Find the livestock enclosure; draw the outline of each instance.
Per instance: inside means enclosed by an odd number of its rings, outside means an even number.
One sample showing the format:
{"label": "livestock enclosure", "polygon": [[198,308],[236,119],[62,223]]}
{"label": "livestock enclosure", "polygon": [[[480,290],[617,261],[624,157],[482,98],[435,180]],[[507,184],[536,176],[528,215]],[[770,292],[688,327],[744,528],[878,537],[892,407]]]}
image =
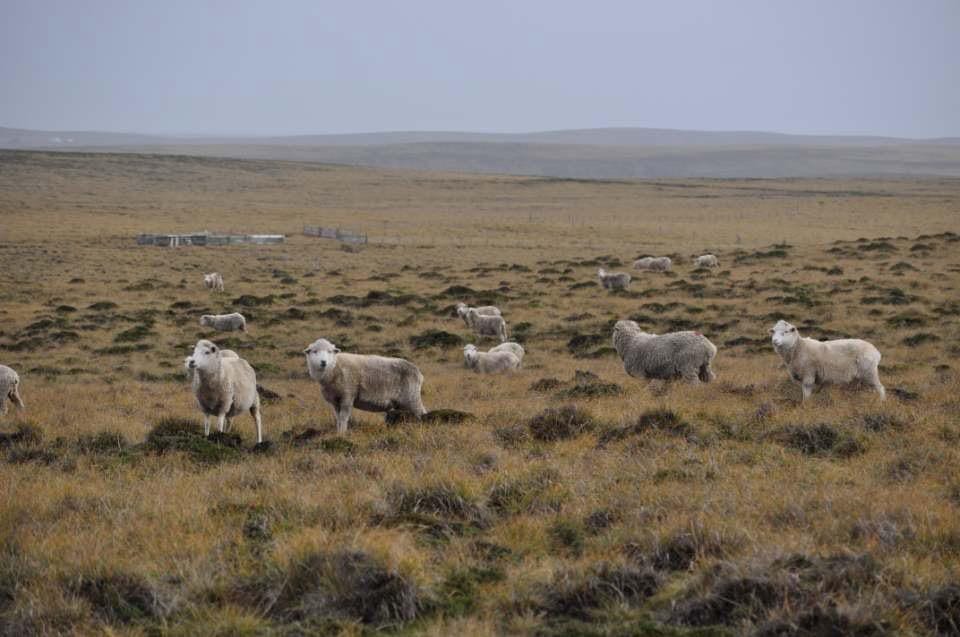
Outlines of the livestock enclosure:
{"label": "livestock enclosure", "polygon": [[[960,621],[960,179],[603,181],[377,170],[305,163],[101,154],[0,152],[0,362],[19,370],[26,409],[0,418],[0,634],[235,635],[350,634],[523,635],[955,634]],[[306,373],[302,348],[321,336],[348,352],[403,356],[424,374],[423,401],[434,416],[418,423],[355,410],[346,436],[336,436],[332,411]],[[781,317],[815,338],[859,337],[878,346],[887,401],[855,388],[826,388],[805,405],[770,345],[768,329]],[[265,445],[256,446],[250,417],[238,417],[229,432],[206,439],[182,364],[199,338],[209,338],[250,361],[262,386]],[[718,346],[714,383],[694,385],[630,378],[610,344],[612,324],[628,317],[649,331],[697,330]],[[464,368],[462,346],[475,341],[454,310],[457,302],[497,305],[527,356],[516,373],[483,377]],[[229,244],[215,250],[134,250],[130,238],[156,228],[184,234],[203,227],[286,234],[281,245]],[[384,235],[409,237],[401,246],[371,238],[361,253],[301,234],[306,210],[332,227],[385,228]],[[199,326],[200,314],[235,312],[246,315],[248,333],[216,334]],[[675,264],[667,274],[631,270],[631,261],[642,255],[669,255]],[[598,268],[633,275],[629,291],[603,290],[596,280]],[[223,296],[203,290],[202,272],[221,271],[229,285]],[[695,268],[690,259],[707,251],[719,256],[719,268]]]}

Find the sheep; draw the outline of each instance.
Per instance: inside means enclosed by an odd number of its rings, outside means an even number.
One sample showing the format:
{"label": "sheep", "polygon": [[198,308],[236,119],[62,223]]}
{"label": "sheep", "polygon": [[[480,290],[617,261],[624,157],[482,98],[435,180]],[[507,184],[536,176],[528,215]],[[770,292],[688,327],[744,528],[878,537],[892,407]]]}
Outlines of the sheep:
{"label": "sheep", "polygon": [[25,410],[25,405],[19,393],[20,378],[16,371],[9,367],[4,365],[0,365],[0,415],[6,414],[7,410],[6,403],[7,399],[11,400],[18,408],[21,412]]}
{"label": "sheep", "polygon": [[695,266],[699,268],[710,268],[719,267],[719,262],[717,257],[712,254],[706,254],[695,257],[694,262]]}
{"label": "sheep", "polygon": [[322,396],[334,409],[338,434],[345,434],[353,408],[374,412],[385,412],[397,409],[410,412],[419,419],[427,413],[421,398],[423,375],[414,364],[404,359],[378,356],[343,353],[328,340],[320,338],[303,350],[309,375],[320,383]]}
{"label": "sheep", "polygon": [[242,314],[238,313],[232,313],[221,315],[202,315],[200,318],[200,325],[210,327],[218,331],[233,331],[238,330],[246,332],[246,320]]}
{"label": "sheep", "polygon": [[473,345],[466,345],[464,349],[464,358],[466,367],[478,373],[488,374],[504,372],[519,369],[522,360],[511,351],[504,349],[496,351],[481,352]]}
{"label": "sheep", "polygon": [[222,293],[224,290],[223,276],[217,272],[207,274],[203,274],[203,279],[204,287],[213,291]]}
{"label": "sheep", "polygon": [[525,355],[525,350],[520,344],[513,342],[505,342],[490,349],[489,352],[508,351],[513,353],[520,360],[521,364]]}
{"label": "sheep", "polygon": [[634,261],[633,267],[638,270],[643,270],[661,272],[670,271],[672,267],[672,260],[668,257],[651,257],[647,256]]}
{"label": "sheep", "polygon": [[[501,316],[501,310],[495,306],[481,306],[473,308],[479,314],[485,316]],[[466,314],[472,308],[461,301],[456,306],[457,315],[464,320],[465,324],[470,327]]]}
{"label": "sheep", "polygon": [[473,330],[476,335],[482,337],[486,336],[499,338],[502,343],[507,340],[507,332],[506,323],[502,317],[494,314],[493,316],[480,314],[476,308],[471,308],[466,311],[464,319],[469,327]]}
{"label": "sheep", "polygon": [[821,341],[801,336],[795,326],[780,319],[770,331],[773,347],[782,360],[793,380],[801,384],[803,401],[809,398],[815,389],[826,384],[848,384],[854,381],[860,381],[876,390],[882,401],[885,397],[885,389],[879,380],[878,370],[881,354],[875,346],[861,339],[844,339]]}
{"label": "sheep", "polygon": [[598,268],[598,276],[603,288],[613,290],[624,290],[628,289],[631,281],[631,276],[627,273],[608,273],[602,268]]}
{"label": "sheep", "polygon": [[[188,377],[192,378],[193,371],[190,366],[190,362],[191,356],[187,355],[184,359],[184,368],[185,372]],[[225,349],[220,350],[221,357],[226,358],[240,358],[233,350]]]}
{"label": "sheep", "polygon": [[629,375],[640,378],[670,379],[681,378],[695,384],[702,382],[706,383],[715,379],[715,375],[711,368],[711,364],[717,352],[715,345],[699,332],[688,331],[676,332],[660,335],[643,332],[635,321],[621,320],[615,324],[612,337],[614,347],[624,363],[625,370]]}
{"label": "sheep", "polygon": [[256,422],[257,444],[262,443],[262,424],[260,403],[255,372],[248,362],[229,350],[221,350],[209,340],[198,340],[192,355],[186,361],[187,367],[193,371],[192,387],[198,406],[204,415],[204,434],[209,437],[210,429],[210,416],[218,417],[218,430],[223,432],[230,419],[244,412],[249,412]]}

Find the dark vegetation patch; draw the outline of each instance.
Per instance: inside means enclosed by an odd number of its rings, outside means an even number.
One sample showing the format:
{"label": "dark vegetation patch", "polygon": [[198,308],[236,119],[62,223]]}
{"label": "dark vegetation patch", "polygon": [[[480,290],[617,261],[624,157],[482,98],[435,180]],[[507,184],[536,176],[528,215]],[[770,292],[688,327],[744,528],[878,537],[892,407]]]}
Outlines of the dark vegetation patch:
{"label": "dark vegetation patch", "polygon": [[872,241],[861,244],[857,246],[857,250],[868,252],[895,252],[899,250],[893,244],[888,241],[883,241],[879,240],[877,241]]}
{"label": "dark vegetation patch", "polygon": [[77,311],[77,308],[69,305],[60,305],[55,308],[56,313],[73,313]]}
{"label": "dark vegetation patch", "polygon": [[144,352],[153,349],[153,345],[148,343],[137,343],[139,344],[119,345],[115,345],[97,349],[93,351],[98,354],[109,355],[121,355],[139,352]]}
{"label": "dark vegetation patch", "polygon": [[85,434],[78,437],[76,445],[79,452],[83,454],[122,454],[130,448],[130,444],[121,432],[110,430],[105,430],[92,434]]}
{"label": "dark vegetation patch", "polygon": [[551,378],[542,378],[532,383],[529,387],[530,391],[543,392],[548,392],[561,386],[563,382],[556,378],[549,377]]}
{"label": "dark vegetation patch", "polygon": [[923,332],[919,332],[903,339],[902,343],[909,347],[916,347],[928,343],[937,342],[941,340],[939,336],[935,334]]}
{"label": "dark vegetation patch", "polygon": [[652,570],[628,565],[605,563],[598,564],[583,572],[565,571],[557,574],[551,583],[542,587],[535,604],[536,608],[551,618],[573,618],[585,621],[594,620],[594,613],[603,608],[622,605],[636,607],[652,596],[660,589],[662,582],[660,576]]}
{"label": "dark vegetation patch", "polygon": [[887,390],[899,399],[906,402],[918,400],[921,397],[919,392],[902,387],[895,387]]}
{"label": "dark vegetation patch", "polygon": [[97,311],[105,311],[115,309],[119,306],[115,303],[110,301],[100,301],[89,305],[87,309]]}
{"label": "dark vegetation patch", "polygon": [[908,594],[905,599],[907,607],[912,608],[926,626],[940,635],[960,635],[960,583],[949,583],[940,587],[932,589],[922,594]]}
{"label": "dark vegetation patch", "polygon": [[217,464],[222,462],[239,460],[240,456],[240,439],[237,434],[212,432],[209,438],[203,436],[202,425],[188,419],[168,417],[158,421],[148,434],[143,446],[146,451],[161,455],[172,452],[183,452],[193,461],[202,464]]}
{"label": "dark vegetation patch", "polygon": [[549,442],[573,438],[592,430],[596,426],[591,414],[572,404],[559,407],[549,408],[532,418],[528,423],[531,436],[536,440]]}
{"label": "dark vegetation patch", "polygon": [[886,319],[887,325],[894,328],[907,328],[922,327],[928,324],[928,318],[917,312],[909,311],[897,314]]}
{"label": "dark vegetation patch", "polygon": [[139,324],[117,334],[114,338],[114,343],[130,343],[144,340],[145,338],[156,336],[155,332],[151,330],[153,324]]}
{"label": "dark vegetation patch", "polygon": [[43,433],[41,429],[35,425],[30,423],[18,423],[16,432],[8,433],[0,432],[0,447],[8,447],[12,445],[26,445],[37,444],[41,442],[43,438]]}
{"label": "dark vegetation patch", "polygon": [[234,305],[238,305],[244,307],[255,307],[272,305],[275,299],[274,295],[267,295],[259,297],[254,295],[245,294],[238,297],[233,300]]}
{"label": "dark vegetation patch", "polygon": [[499,582],[505,578],[503,571],[497,567],[479,566],[471,566],[468,568],[455,571],[447,575],[436,591],[430,603],[430,612],[440,614],[447,617],[459,617],[470,613],[476,610],[482,593],[480,589],[484,584]]}
{"label": "dark vegetation patch", "polygon": [[608,336],[601,334],[590,334],[576,333],[567,341],[567,349],[575,357],[581,358],[587,357],[592,349],[600,345],[608,342]]}
{"label": "dark vegetation patch", "polygon": [[377,522],[392,525],[401,524],[411,526],[437,539],[441,539],[452,536],[461,536],[468,532],[486,529],[490,523],[488,514],[461,489],[450,483],[418,487],[395,486],[388,492],[387,499],[388,512],[382,518],[378,517]]}
{"label": "dark vegetation patch", "polygon": [[430,329],[418,334],[410,337],[409,341],[414,350],[418,350],[433,347],[440,347],[444,348],[455,347],[461,347],[465,344],[463,338],[458,335],[442,330]]}
{"label": "dark vegetation patch", "polygon": [[256,388],[262,403],[267,404],[273,404],[278,402],[283,398],[280,394],[265,387],[257,383]]}
{"label": "dark vegetation patch", "polygon": [[826,423],[812,425],[789,425],[774,433],[774,438],[778,440],[785,445],[807,455],[820,456],[831,456],[839,458],[845,458],[861,454],[866,450],[864,444],[843,427]]}
{"label": "dark vegetation patch", "polygon": [[603,445],[616,441],[622,440],[630,436],[640,435],[649,431],[658,431],[684,438],[690,441],[695,441],[697,437],[695,428],[670,409],[655,409],[643,412],[635,424],[610,428],[602,432],[599,437],[599,444]]}
{"label": "dark vegetation patch", "polygon": [[474,415],[470,413],[452,409],[439,408],[434,410],[431,410],[422,416],[418,417],[407,411],[399,410],[389,410],[385,415],[385,423],[388,425],[397,425],[414,422],[441,424],[457,424],[475,419]]}
{"label": "dark vegetation patch", "polygon": [[161,608],[156,591],[143,578],[125,573],[115,573],[96,576],[80,576],[68,582],[68,588],[76,595],[89,603],[95,615],[108,624],[128,624],[156,618],[161,615]]}
{"label": "dark vegetation patch", "polygon": [[520,322],[510,328],[510,335],[512,340],[521,344],[526,343],[533,330],[533,324],[529,322]]}
{"label": "dark vegetation patch", "polygon": [[882,290],[879,295],[865,297],[861,298],[861,302],[866,305],[874,305],[878,304],[889,305],[908,305],[918,300],[917,297],[909,295],[899,288],[891,288],[886,290]]}

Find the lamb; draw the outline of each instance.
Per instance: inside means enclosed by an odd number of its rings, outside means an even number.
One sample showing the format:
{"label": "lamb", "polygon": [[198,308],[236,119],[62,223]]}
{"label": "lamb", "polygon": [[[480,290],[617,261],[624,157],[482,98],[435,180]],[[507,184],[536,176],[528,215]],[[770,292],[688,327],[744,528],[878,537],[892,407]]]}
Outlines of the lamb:
{"label": "lamb", "polygon": [[413,363],[403,359],[377,356],[342,353],[328,340],[320,338],[303,350],[310,377],[320,383],[322,395],[334,409],[338,435],[346,433],[350,416],[353,408],[374,412],[385,412],[393,410],[408,411],[418,418],[427,413],[421,398],[423,375]]}
{"label": "lamb", "polygon": [[701,381],[706,383],[715,379],[715,375],[711,368],[711,364],[717,352],[715,345],[699,332],[688,331],[676,332],[660,335],[643,332],[635,321],[621,320],[615,324],[612,337],[614,347],[624,363],[625,370],[629,375],[640,378],[670,379],[681,378],[695,384]]}
{"label": "lamb", "polygon": [[200,319],[200,325],[210,327],[218,331],[233,331],[238,330],[246,332],[246,321],[243,315],[237,312],[221,315],[202,315]]}
{"label": "lamb", "polygon": [[719,267],[719,262],[717,257],[712,254],[706,254],[695,257],[694,262],[695,266],[699,268],[710,268]]}
{"label": "lamb", "polygon": [[[495,306],[480,306],[474,308],[478,314],[485,316],[501,316],[501,310]],[[470,326],[466,316],[471,307],[460,301],[456,306],[457,315],[460,316],[468,327]]]}
{"label": "lamb", "polygon": [[224,290],[223,276],[217,272],[206,274],[206,272],[203,276],[204,287],[213,291],[222,293]]}
{"label": "lamb", "polygon": [[204,434],[210,436],[210,416],[218,417],[218,430],[223,432],[230,419],[244,412],[249,412],[255,420],[258,444],[262,443],[262,426],[260,402],[255,372],[248,362],[229,350],[221,350],[213,343],[207,340],[199,340],[196,345],[193,353],[186,361],[187,367],[193,371],[192,387],[199,407],[204,414]]}
{"label": "lamb", "polygon": [[503,349],[496,351],[481,352],[473,345],[466,345],[464,349],[464,358],[466,366],[476,372],[486,374],[499,373],[519,369],[522,360],[511,351]]}
{"label": "lamb", "polygon": [[631,276],[627,273],[608,273],[601,267],[598,271],[598,276],[603,288],[613,290],[624,290],[628,289],[631,281]]}
{"label": "lamb", "polygon": [[498,315],[483,315],[475,308],[471,308],[466,311],[464,319],[469,327],[473,330],[476,335],[482,337],[486,336],[499,338],[502,343],[507,340],[507,332],[506,323],[502,317]]}
{"label": "lamb", "polygon": [[644,270],[658,272],[670,271],[672,267],[672,260],[668,257],[651,257],[647,256],[634,261],[633,267],[638,270]]}
{"label": "lamb", "polygon": [[882,401],[885,397],[885,389],[879,380],[878,370],[881,354],[875,346],[861,339],[844,339],[821,341],[801,336],[795,326],[780,319],[770,331],[774,349],[782,359],[792,379],[801,384],[803,401],[810,397],[815,388],[828,384],[848,384],[854,381],[860,381],[876,390]]}
{"label": "lamb", "polygon": [[18,408],[21,412],[25,410],[25,405],[19,393],[20,378],[16,371],[9,367],[4,365],[0,365],[0,415],[6,414],[7,408],[6,403],[7,399],[11,400]]}

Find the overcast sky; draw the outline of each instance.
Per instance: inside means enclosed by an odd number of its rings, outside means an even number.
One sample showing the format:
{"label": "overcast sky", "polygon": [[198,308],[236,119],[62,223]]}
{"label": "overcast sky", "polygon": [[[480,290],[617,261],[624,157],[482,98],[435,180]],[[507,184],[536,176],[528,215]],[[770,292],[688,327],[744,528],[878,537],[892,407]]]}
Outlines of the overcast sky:
{"label": "overcast sky", "polygon": [[621,126],[693,129],[865,134],[917,137],[960,136],[960,0],[594,0],[575,2],[544,0],[279,0],[258,2],[239,0],[0,0],[0,126],[41,129],[213,134],[291,134],[413,130],[524,131]]}

